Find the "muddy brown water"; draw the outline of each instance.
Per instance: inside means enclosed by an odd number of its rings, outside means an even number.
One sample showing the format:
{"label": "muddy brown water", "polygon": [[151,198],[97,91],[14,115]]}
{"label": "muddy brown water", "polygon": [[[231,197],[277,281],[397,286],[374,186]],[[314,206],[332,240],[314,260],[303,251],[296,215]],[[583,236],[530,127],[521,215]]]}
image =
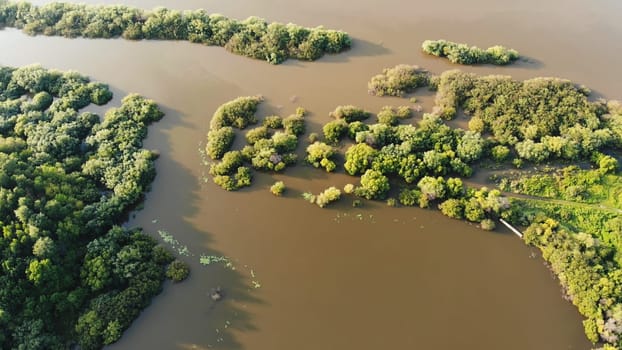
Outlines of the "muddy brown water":
{"label": "muddy brown water", "polygon": [[[389,208],[383,203],[367,203],[361,208],[351,208],[352,197],[324,210],[303,201],[299,194],[353,181],[344,174],[329,175],[302,165],[278,175],[258,174],[252,188],[229,194],[202,180],[205,169],[198,151],[216,106],[241,95],[262,94],[267,98],[259,113],[289,114],[299,105],[309,109],[309,131],[318,131],[330,111],[340,104],[355,104],[376,112],[382,105],[408,104],[406,99],[368,97],[365,83],[382,69],[400,63],[417,64],[436,73],[459,66],[421,54],[418,46],[425,39],[445,38],[481,46],[500,44],[517,49],[530,59],[509,67],[466,67],[461,69],[486,74],[508,74],[523,79],[539,76],[561,76],[592,87],[597,96],[620,97],[622,69],[617,59],[622,49],[622,22],[618,21],[622,6],[618,1],[498,1],[494,0],[458,1],[336,1],[232,0],[196,1],[128,0],[123,3],[148,8],[160,5],[182,9],[202,8],[239,19],[254,15],[278,21],[348,30],[355,40],[351,51],[310,63],[289,60],[279,67],[227,53],[221,48],[178,42],[140,42],[31,37],[9,29],[0,31],[0,64],[15,66],[38,62],[47,67],[76,70],[110,84],[116,94],[115,103],[127,92],[138,92],[158,101],[168,115],[151,128],[145,146],[161,151],[157,176],[144,208],[128,224],[141,226],[154,235],[158,229],[169,231],[195,255],[182,258],[193,266],[190,279],[178,285],[168,285],[111,349],[238,349],[261,350],[290,349],[588,349],[577,310],[561,298],[559,287],[534,251],[505,230],[487,233],[467,223],[448,219],[433,211],[408,208]],[[218,265],[200,266],[199,254],[226,255],[236,264],[235,272]],[[289,189],[284,198],[274,198],[267,189],[276,180],[284,180]],[[214,304],[206,294],[218,285],[227,293],[224,300]],[[432,107],[432,94],[417,93],[427,111]],[[254,289],[252,280],[262,285]]]}

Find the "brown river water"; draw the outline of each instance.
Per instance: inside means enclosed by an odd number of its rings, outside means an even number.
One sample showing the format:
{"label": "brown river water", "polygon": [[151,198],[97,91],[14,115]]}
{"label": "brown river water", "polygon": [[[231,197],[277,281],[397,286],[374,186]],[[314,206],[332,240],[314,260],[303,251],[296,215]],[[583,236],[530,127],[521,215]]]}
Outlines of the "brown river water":
{"label": "brown river water", "polygon": [[[195,255],[181,257],[193,267],[189,280],[178,285],[168,285],[111,349],[202,349],[295,350],[461,349],[589,349],[576,308],[562,299],[559,286],[536,253],[508,231],[485,232],[467,223],[445,218],[435,211],[410,208],[388,208],[384,203],[366,202],[362,208],[351,208],[351,197],[323,210],[300,199],[301,191],[317,192],[331,185],[341,186],[354,180],[343,174],[332,175],[301,165],[278,175],[257,174],[253,187],[231,194],[201,180],[205,172],[199,151],[214,110],[222,103],[241,95],[263,94],[266,98],[259,113],[279,113],[285,117],[299,105],[309,109],[308,129],[318,131],[336,105],[355,104],[375,112],[384,105],[408,104],[404,99],[367,96],[366,82],[383,68],[402,63],[417,64],[436,73],[459,67],[419,52],[422,40],[442,38],[485,47],[499,43],[516,49],[529,59],[509,67],[467,67],[463,69],[484,74],[507,74],[523,79],[539,76],[561,76],[591,87],[597,97],[622,98],[622,67],[618,62],[622,47],[622,4],[613,0],[500,1],[496,0],[452,1],[348,1],[320,0],[304,2],[277,0],[127,0],[123,3],[148,8],[160,5],[180,9],[203,8],[239,19],[254,15],[270,20],[347,30],[355,40],[351,51],[310,63],[290,60],[279,67],[231,54],[218,47],[208,47],[182,42],[141,42],[30,37],[9,29],[0,31],[0,64],[16,66],[38,62],[46,67],[78,71],[110,84],[116,94],[115,103],[128,92],[137,92],[156,100],[168,115],[151,128],[145,146],[162,152],[157,164],[158,175],[144,207],[130,222],[157,236],[157,230],[168,230]],[[219,264],[199,265],[199,254],[226,255],[236,264],[235,272]],[[283,198],[274,198],[267,189],[275,180],[283,180],[290,189]],[[218,285],[227,293],[224,300],[214,304],[206,294]],[[422,105],[429,111],[434,96],[421,91]],[[253,280],[262,286],[254,289]]]}

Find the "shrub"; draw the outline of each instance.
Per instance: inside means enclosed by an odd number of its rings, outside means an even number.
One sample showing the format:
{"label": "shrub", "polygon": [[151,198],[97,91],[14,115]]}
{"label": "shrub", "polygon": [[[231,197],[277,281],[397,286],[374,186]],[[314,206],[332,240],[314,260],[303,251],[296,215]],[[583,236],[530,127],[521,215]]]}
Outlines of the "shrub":
{"label": "shrub", "polygon": [[386,195],[390,188],[389,179],[381,173],[374,170],[368,169],[361,177],[361,186],[356,188],[354,193],[358,196],[363,197],[367,199],[383,199]]}
{"label": "shrub", "polygon": [[428,81],[428,73],[416,66],[413,66],[401,64],[394,67],[384,69],[382,74],[375,75],[368,84],[368,91],[371,95],[382,96],[388,95],[400,97],[407,93],[414,91],[417,88],[427,85]]}
{"label": "shrub", "polygon": [[283,125],[286,132],[298,136],[305,132],[305,125],[304,118],[306,111],[302,108],[297,108],[296,113],[284,119],[283,120]]}
{"label": "shrub", "polygon": [[225,103],[218,108],[214,114],[210,123],[211,130],[219,129],[228,126],[242,129],[251,124],[255,124],[257,120],[254,114],[257,110],[259,103],[263,101],[263,97],[259,96],[249,96],[245,97],[240,97]]}
{"label": "shrub", "polygon": [[508,156],[510,152],[509,148],[503,145],[497,145],[491,149],[491,154],[493,159],[497,162],[501,162],[505,160]]}
{"label": "shrub", "polygon": [[384,106],[381,110],[377,115],[378,121],[379,123],[393,126],[397,124],[399,120],[411,117],[412,110],[408,106],[403,106],[396,108],[388,106]]}
{"label": "shrub", "polygon": [[331,186],[318,195],[317,195],[315,199],[315,203],[322,208],[331,203],[336,201],[340,199],[341,193],[341,191],[335,187]]}
{"label": "shrub", "polygon": [[344,193],[349,194],[353,193],[355,188],[353,184],[352,184],[349,183],[344,186]]}
{"label": "shrub", "polygon": [[240,151],[230,151],[225,153],[220,163],[215,163],[211,164],[209,173],[213,176],[222,175],[230,175],[240,167],[243,163],[244,159]]}
{"label": "shrub", "polygon": [[349,147],[345,154],[345,162],[344,167],[347,173],[351,175],[356,175],[364,172],[371,167],[373,160],[379,152],[366,144],[360,143]]}
{"label": "shrub", "polygon": [[319,134],[314,132],[312,133],[310,133],[307,139],[307,140],[311,145],[319,140]]}
{"label": "shrub", "polygon": [[356,121],[361,121],[367,119],[372,115],[370,113],[352,105],[347,105],[345,106],[339,106],[332,112],[329,115],[334,118],[340,120],[345,120],[346,123],[350,123]]}
{"label": "shrub", "polygon": [[398,201],[394,198],[388,198],[387,201],[387,205],[390,207],[396,207],[398,205]]}
{"label": "shrub", "polygon": [[247,141],[250,145],[254,145],[255,143],[261,139],[268,139],[270,136],[270,132],[269,132],[267,127],[263,126],[259,127],[257,127],[250,130],[245,134],[245,137]]}
{"label": "shrub", "polygon": [[480,222],[480,225],[483,230],[491,231],[494,230],[496,226],[494,221],[490,219],[485,219]]}
{"label": "shrub", "polygon": [[312,144],[307,147],[307,154],[308,152],[307,160],[310,164],[317,168],[321,167],[325,168],[327,172],[332,172],[336,167],[335,161],[331,160],[335,153],[335,149],[331,146],[321,142],[316,142]]}
{"label": "shrub", "polygon": [[272,116],[266,116],[263,122],[263,126],[273,129],[279,129],[283,127],[283,119],[279,116],[274,115]]}
{"label": "shrub", "polygon": [[228,151],[233,143],[235,136],[234,130],[230,127],[225,127],[218,129],[209,131],[207,137],[208,141],[206,147],[206,151],[209,156],[214,160],[219,159]]}
{"label": "shrub", "polygon": [[421,195],[420,191],[416,189],[411,189],[405,188],[400,191],[399,196],[399,201],[402,205],[407,206],[413,206],[417,204]]}
{"label": "shrub", "polygon": [[340,140],[348,129],[348,124],[343,120],[336,120],[325,124],[323,127],[323,133],[326,140],[330,143],[335,144],[339,143]]}
{"label": "shrub", "polygon": [[441,210],[442,214],[451,218],[458,219],[462,219],[464,216],[464,206],[461,200],[453,198],[451,198],[439,204],[439,209]]}
{"label": "shrub", "polygon": [[285,189],[285,186],[283,181],[278,181],[274,183],[270,188],[271,193],[276,196],[282,196],[283,193]]}
{"label": "shrub", "polygon": [[175,260],[169,264],[166,270],[166,277],[170,279],[175,282],[179,282],[184,280],[189,276],[190,270],[187,264],[179,260]]}
{"label": "shrub", "polygon": [[296,135],[288,133],[277,131],[271,138],[274,148],[280,153],[290,152],[295,150],[297,146],[298,142]]}

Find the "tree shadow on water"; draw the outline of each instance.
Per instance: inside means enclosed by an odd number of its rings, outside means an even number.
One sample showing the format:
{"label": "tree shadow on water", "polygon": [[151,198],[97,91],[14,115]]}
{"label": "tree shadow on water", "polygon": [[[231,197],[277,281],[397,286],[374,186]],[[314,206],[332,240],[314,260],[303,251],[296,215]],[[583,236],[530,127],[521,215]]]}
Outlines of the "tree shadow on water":
{"label": "tree shadow on water", "polygon": [[[175,256],[189,265],[191,270],[189,278],[181,283],[166,282],[162,291],[132,324],[117,343],[111,345],[108,349],[139,349],[150,348],[173,349],[206,349],[210,348],[233,349],[242,349],[243,345],[236,340],[234,333],[257,330],[246,306],[263,303],[257,295],[249,267],[231,257],[232,266],[227,266],[222,262],[214,262],[206,266],[200,263],[201,256],[221,257],[224,253],[210,248],[214,243],[213,233],[207,232],[189,219],[198,217],[206,190],[200,186],[201,179],[179,161],[173,158],[172,136],[171,128],[193,127],[185,122],[183,114],[169,107],[159,105],[166,114],[163,120],[149,127],[149,135],[144,144],[144,148],[159,150],[160,156],[156,163],[157,176],[145,198],[143,210],[133,214],[127,226],[138,226],[173,252]],[[166,244],[157,232],[161,230],[170,233],[179,242],[175,244]],[[220,287],[222,299],[215,301],[210,295]],[[191,160],[194,155],[187,155]]]}

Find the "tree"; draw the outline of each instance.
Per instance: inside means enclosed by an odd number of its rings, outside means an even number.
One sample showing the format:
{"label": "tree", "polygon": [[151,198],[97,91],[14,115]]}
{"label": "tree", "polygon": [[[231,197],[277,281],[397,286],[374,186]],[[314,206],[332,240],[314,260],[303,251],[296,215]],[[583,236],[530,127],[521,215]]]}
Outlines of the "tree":
{"label": "tree", "polygon": [[390,188],[390,186],[388,178],[378,171],[368,169],[361,177],[361,186],[355,189],[355,194],[358,196],[363,197],[367,199],[384,199],[386,195]]}
{"label": "tree", "polygon": [[367,144],[356,144],[350,147],[349,147],[345,154],[345,159],[346,159],[344,167],[348,174],[353,175],[365,172],[368,168],[369,169],[373,160],[376,156],[378,152]]}

